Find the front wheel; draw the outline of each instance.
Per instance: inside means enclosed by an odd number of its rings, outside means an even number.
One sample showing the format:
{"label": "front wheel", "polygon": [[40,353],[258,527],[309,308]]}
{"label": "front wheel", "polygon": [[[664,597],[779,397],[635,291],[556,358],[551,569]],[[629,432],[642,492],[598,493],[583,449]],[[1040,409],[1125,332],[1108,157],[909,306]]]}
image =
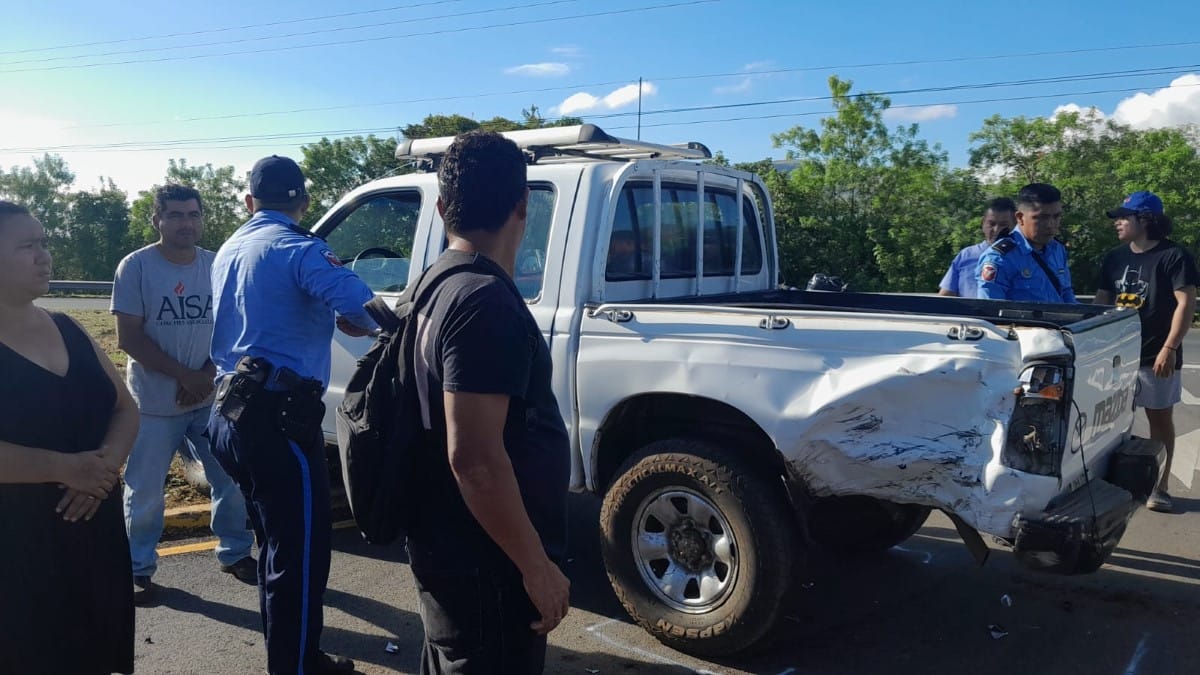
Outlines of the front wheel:
{"label": "front wheel", "polygon": [[782,482],[753,464],[706,443],[686,440],[667,440],[649,444],[627,462],[604,498],[601,517],[603,555],[611,584],[630,617],[659,640],[680,651],[701,656],[722,656],[744,651],[765,639],[786,608],[790,582],[797,575],[793,569],[799,549],[794,511],[785,496]]}

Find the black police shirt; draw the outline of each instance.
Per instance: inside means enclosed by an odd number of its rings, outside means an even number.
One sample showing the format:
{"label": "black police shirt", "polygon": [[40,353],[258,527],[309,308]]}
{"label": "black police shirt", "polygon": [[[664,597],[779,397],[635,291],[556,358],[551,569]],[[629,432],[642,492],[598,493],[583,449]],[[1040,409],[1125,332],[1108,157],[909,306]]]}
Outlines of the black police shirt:
{"label": "black police shirt", "polygon": [[449,250],[442,256],[460,256],[465,263],[473,259],[481,271],[468,270],[452,274],[435,290],[418,324],[418,375],[424,363],[428,368],[428,406],[435,429],[442,435],[441,447],[432,451],[428,480],[417,527],[408,533],[414,568],[452,573],[511,563],[469,512],[450,470],[444,439],[444,412],[442,391],[509,395],[509,413],[504,430],[504,442],[526,509],[549,557],[562,565],[566,552],[566,509],[570,467],[569,438],[551,385],[552,357],[532,315],[504,270],[485,257]]}
{"label": "black police shirt", "polygon": [[[1115,305],[1135,309],[1139,312],[1142,329],[1141,365],[1152,367],[1170,332],[1173,314],[1177,306],[1174,291],[1185,286],[1196,286],[1200,280],[1194,260],[1187,251],[1168,239],[1164,239],[1148,251],[1136,253],[1126,244],[1108,252],[1103,259],[1097,289],[1112,293]],[[1176,352],[1176,368],[1182,367],[1182,345]]]}

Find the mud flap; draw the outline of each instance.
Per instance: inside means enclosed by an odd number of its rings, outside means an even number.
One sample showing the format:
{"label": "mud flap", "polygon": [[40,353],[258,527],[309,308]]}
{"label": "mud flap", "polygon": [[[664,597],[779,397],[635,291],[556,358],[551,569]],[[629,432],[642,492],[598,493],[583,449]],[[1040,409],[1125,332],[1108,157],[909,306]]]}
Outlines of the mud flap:
{"label": "mud flap", "polygon": [[985,564],[990,554],[990,549],[976,530],[969,525],[959,516],[948,512],[944,512],[951,520],[967,548],[974,558],[977,564],[981,567]]}
{"label": "mud flap", "polygon": [[1130,492],[1104,480],[1094,479],[1063,498],[1054,500],[1042,514],[1032,518],[1018,517],[1014,554],[1021,563],[1032,569],[1059,574],[1083,574],[1093,572],[1101,566],[1117,546],[1136,507],[1136,503]]}
{"label": "mud flap", "polygon": [[1133,437],[1119,448],[1111,455],[1105,480],[1131,493],[1136,501],[1144,502],[1157,485],[1166,463],[1166,450],[1161,441]]}

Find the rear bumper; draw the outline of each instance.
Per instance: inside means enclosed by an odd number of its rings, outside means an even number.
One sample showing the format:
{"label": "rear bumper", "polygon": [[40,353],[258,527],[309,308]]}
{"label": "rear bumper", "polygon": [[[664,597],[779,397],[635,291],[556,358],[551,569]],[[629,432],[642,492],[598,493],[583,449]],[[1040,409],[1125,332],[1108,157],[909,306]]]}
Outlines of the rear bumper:
{"label": "rear bumper", "polygon": [[1024,565],[1033,569],[1060,574],[1084,574],[1097,570],[1116,548],[1137,505],[1143,503],[1157,482],[1165,463],[1165,451],[1161,443],[1133,437],[1115,451],[1110,458],[1105,480],[1094,478],[1076,490],[1052,501],[1042,513],[1032,517],[1019,516],[1017,520],[1014,554]]}

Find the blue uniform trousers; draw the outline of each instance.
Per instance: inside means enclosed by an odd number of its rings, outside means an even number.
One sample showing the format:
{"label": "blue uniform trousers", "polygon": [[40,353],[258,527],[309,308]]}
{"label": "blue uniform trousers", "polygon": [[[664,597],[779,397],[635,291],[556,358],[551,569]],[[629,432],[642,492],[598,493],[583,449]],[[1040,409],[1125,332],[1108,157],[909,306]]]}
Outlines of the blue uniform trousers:
{"label": "blue uniform trousers", "polygon": [[299,444],[279,431],[275,396],[267,395],[245,409],[235,424],[214,411],[208,425],[213,454],[241,490],[261,548],[258,562],[260,605],[268,657],[268,671],[273,675],[294,675],[315,671],[323,622],[323,597],[328,578],[331,553],[331,514],[329,476],[321,433],[316,430],[310,443]]}

